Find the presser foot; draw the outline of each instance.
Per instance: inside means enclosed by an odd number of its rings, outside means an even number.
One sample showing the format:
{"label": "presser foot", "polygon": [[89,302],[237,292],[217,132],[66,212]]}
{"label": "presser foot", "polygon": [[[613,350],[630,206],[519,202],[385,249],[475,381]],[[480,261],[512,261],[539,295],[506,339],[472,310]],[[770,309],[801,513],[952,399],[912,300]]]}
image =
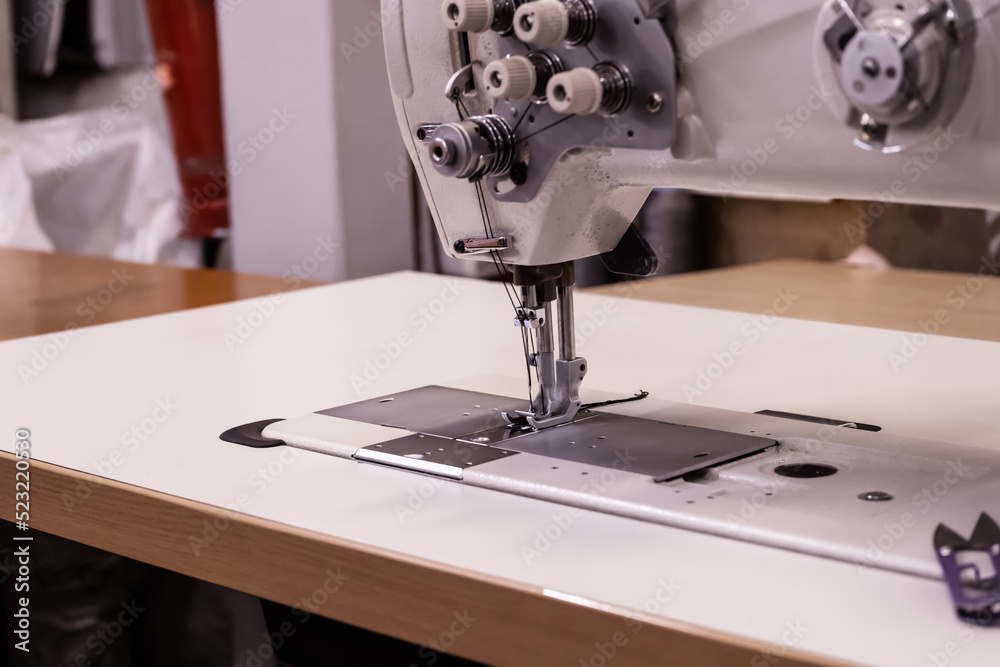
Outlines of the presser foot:
{"label": "presser foot", "polygon": [[[518,414],[534,429],[541,430],[572,422],[582,406],[578,391],[587,372],[587,360],[575,354],[573,290],[575,276],[572,263],[539,267],[514,267],[514,281],[521,291],[521,302],[514,324],[523,329],[528,366],[534,368],[539,382],[539,391],[531,400],[530,410]],[[532,341],[532,353],[527,353],[529,336]]]}
{"label": "presser foot", "polygon": [[536,430],[541,430],[569,423],[575,419],[583,404],[579,396],[579,390],[586,373],[587,363],[585,358],[577,358],[570,361],[557,360],[554,362],[555,382],[548,387],[544,386],[532,400],[532,411],[518,411],[513,414],[504,413],[504,418],[514,425],[524,425]]}

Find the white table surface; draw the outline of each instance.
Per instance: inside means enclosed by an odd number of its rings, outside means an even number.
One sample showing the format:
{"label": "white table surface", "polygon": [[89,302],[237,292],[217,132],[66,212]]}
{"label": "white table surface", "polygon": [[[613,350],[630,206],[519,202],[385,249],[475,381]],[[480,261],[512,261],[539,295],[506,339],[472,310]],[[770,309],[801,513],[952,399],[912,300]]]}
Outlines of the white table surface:
{"label": "white table surface", "polygon": [[[659,610],[665,616],[770,643],[787,641],[796,648],[866,664],[923,666],[950,650],[947,665],[996,665],[1000,654],[1000,630],[966,627],[955,618],[943,583],[607,515],[583,512],[542,556],[528,563],[520,551],[565,508],[555,504],[449,483],[441,484],[419,510],[402,522],[395,511],[426,478],[309,452],[290,457],[278,450],[251,450],[219,441],[218,434],[234,425],[272,417],[291,417],[348,402],[430,384],[470,384],[499,393],[524,390],[520,338],[513,326],[511,308],[499,285],[408,272],[286,294],[276,303],[258,299],[79,330],[36,377],[21,377],[36,352],[53,356],[50,335],[0,343],[2,412],[0,449],[12,452],[15,428],[32,429],[34,458],[216,506],[232,505],[241,493],[249,496],[248,514],[548,589],[552,595],[610,609],[639,609],[669,586],[674,592]],[[900,332],[786,319],[767,322],[748,314],[578,295],[577,322],[599,322],[578,345],[590,368],[584,388],[626,394],[645,388],[657,399],[686,403],[683,388],[736,340],[747,349],[695,404],[748,412],[767,408],[877,423],[889,433],[1000,450],[997,396],[1000,385],[1000,345],[938,336],[924,341],[914,359],[894,370],[888,357],[914,335]],[[412,342],[360,391],[351,380],[403,333]],[[158,401],[177,407],[138,445],[124,435],[133,427],[150,429]],[[248,318],[259,324],[244,342],[232,342]],[[264,480],[259,471],[278,460],[282,473]]]}

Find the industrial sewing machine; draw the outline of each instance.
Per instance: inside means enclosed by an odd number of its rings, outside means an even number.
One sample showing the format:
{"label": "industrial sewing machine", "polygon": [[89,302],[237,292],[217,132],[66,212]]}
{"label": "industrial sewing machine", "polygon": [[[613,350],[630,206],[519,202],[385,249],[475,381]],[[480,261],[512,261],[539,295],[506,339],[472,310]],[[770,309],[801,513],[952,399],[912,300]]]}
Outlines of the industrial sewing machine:
{"label": "industrial sewing machine", "polygon": [[[611,271],[640,277],[655,271],[655,256],[631,222],[653,187],[668,186],[726,195],[873,200],[883,209],[896,201],[1000,209],[1000,111],[996,85],[1000,53],[992,19],[1000,3],[989,0],[833,0],[790,3],[758,0],[454,0],[415,2],[383,2],[386,56],[400,128],[448,254],[494,264],[502,279],[512,275],[511,318],[522,338],[529,383],[529,400],[432,387],[374,399],[300,418],[262,423],[228,437],[254,446],[289,444],[485,487],[924,576],[947,580],[960,615],[987,625],[1000,616],[1000,530],[989,516],[1000,516],[1000,457],[989,452],[889,437],[873,426],[821,416],[749,415],[721,431],[629,416],[627,405],[583,404],[579,393],[588,363],[575,353],[572,261],[600,254]],[[949,480],[949,492],[928,505],[929,516],[874,558],[869,546],[893,500],[906,507],[940,479]],[[318,418],[327,431],[361,421],[405,430],[397,440],[360,446],[316,435]],[[581,489],[577,475],[611,470],[614,484]],[[755,522],[734,524],[746,499],[764,493]]]}
{"label": "industrial sewing machine", "polygon": [[573,349],[572,260],[600,254],[613,272],[646,275],[656,261],[630,224],[654,185],[730,194],[899,201],[982,207],[1000,207],[1000,191],[987,175],[995,167],[1000,125],[994,121],[998,99],[990,86],[998,53],[987,16],[996,9],[992,3],[944,2],[872,3],[860,0],[792,4],[738,0],[710,2],[566,0],[457,0],[443,3],[440,16],[422,3],[408,3],[387,30],[386,49],[398,117],[448,253],[510,266],[519,291],[517,322],[532,332],[540,388],[526,420],[539,429],[570,421],[579,408],[578,390],[586,368]]}

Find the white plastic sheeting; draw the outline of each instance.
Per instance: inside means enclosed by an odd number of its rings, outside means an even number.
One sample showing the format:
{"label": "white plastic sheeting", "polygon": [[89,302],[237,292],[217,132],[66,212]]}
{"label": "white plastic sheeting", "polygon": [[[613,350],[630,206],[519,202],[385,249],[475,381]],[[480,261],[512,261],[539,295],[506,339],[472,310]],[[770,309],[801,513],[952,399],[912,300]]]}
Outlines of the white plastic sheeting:
{"label": "white plastic sheeting", "polygon": [[33,203],[31,184],[19,156],[10,144],[5,141],[5,134],[0,130],[0,245],[35,250],[52,251],[53,245],[38,223]]}
{"label": "white plastic sheeting", "polygon": [[[198,264],[196,247],[179,239],[183,226],[180,212],[181,190],[172,151],[149,120],[124,108],[113,107],[20,123],[0,117],[0,140],[11,148],[29,179],[37,222],[56,250],[144,263],[161,262],[193,266]],[[5,201],[8,183],[0,186]]]}

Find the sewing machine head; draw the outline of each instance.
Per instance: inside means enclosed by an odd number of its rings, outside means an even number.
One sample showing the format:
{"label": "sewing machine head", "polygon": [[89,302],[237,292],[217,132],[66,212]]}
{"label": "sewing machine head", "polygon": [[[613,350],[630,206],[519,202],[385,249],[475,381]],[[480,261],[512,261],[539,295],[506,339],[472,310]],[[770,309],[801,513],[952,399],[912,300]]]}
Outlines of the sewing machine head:
{"label": "sewing machine head", "polygon": [[[987,0],[833,0],[787,3],[735,0],[454,0],[415,2],[384,1],[386,54],[400,127],[448,254],[509,266],[521,291],[515,320],[524,330],[526,352],[536,367],[541,390],[526,418],[536,428],[563,423],[576,413],[586,362],[574,356],[572,326],[572,260],[600,254],[619,273],[646,275],[655,268],[655,258],[630,224],[652,187],[667,186],[728,195],[872,200],[1000,208],[1000,190],[994,182],[1000,123],[994,86],[998,54],[989,17],[998,7]],[[555,359],[553,302],[559,315],[558,354]]]}

